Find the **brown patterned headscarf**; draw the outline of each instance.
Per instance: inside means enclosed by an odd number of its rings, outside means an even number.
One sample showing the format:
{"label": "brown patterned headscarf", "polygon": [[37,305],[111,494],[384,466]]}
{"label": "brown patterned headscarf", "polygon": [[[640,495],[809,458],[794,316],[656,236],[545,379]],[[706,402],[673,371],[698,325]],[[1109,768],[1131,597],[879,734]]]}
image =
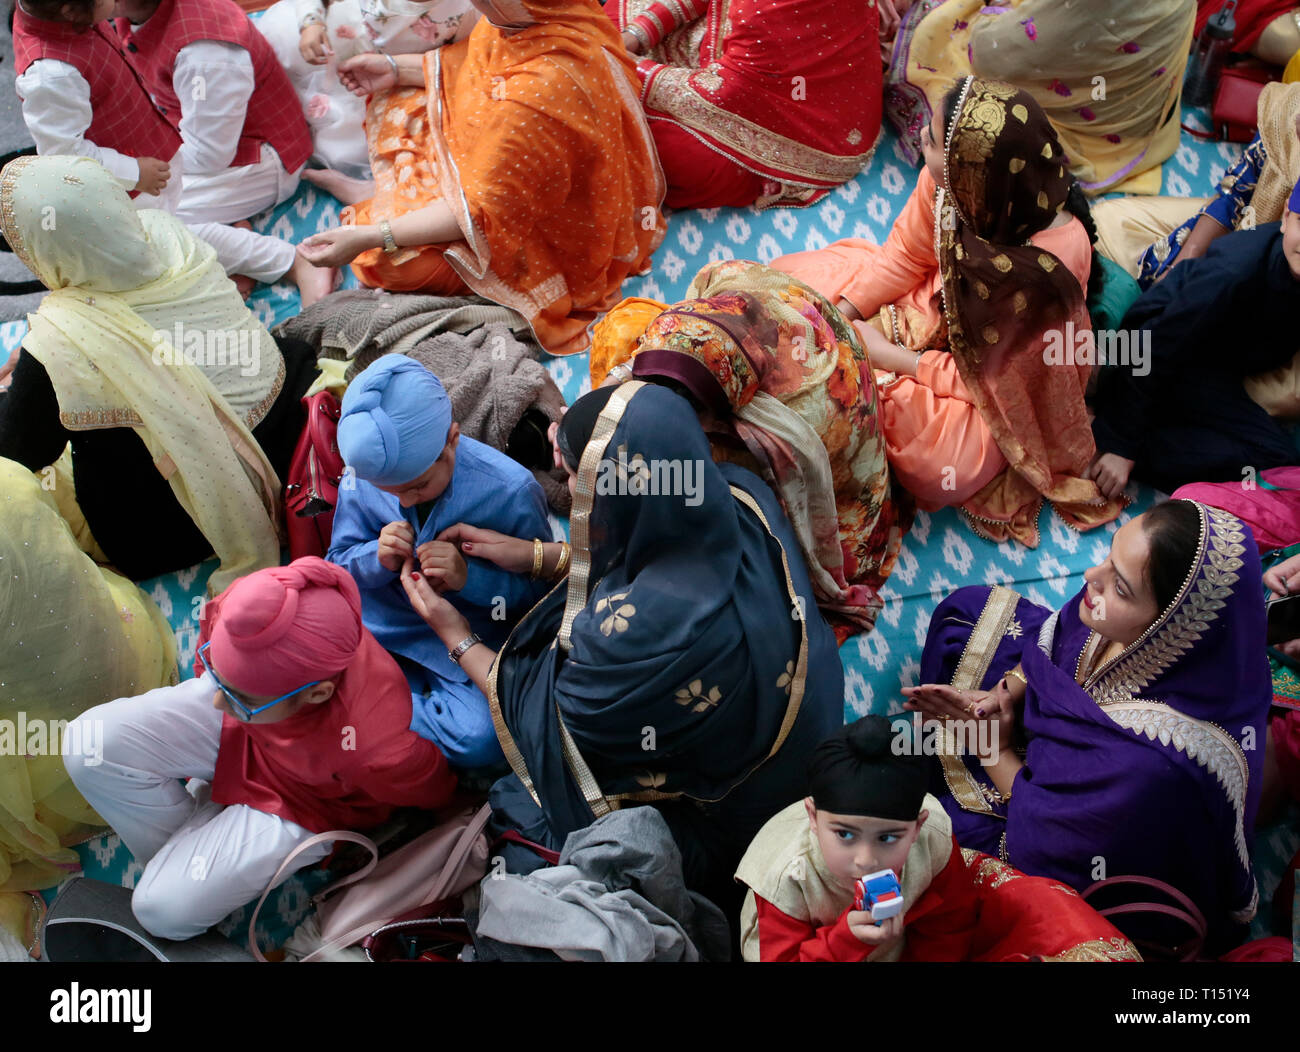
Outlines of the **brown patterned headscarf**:
{"label": "brown patterned headscarf", "polygon": [[1069,194],[1072,179],[1056,134],[1041,108],[1029,93],[1004,83],[968,76],[963,83],[945,141],[944,180],[935,204],[935,235],[949,345],[963,380],[1010,466],[962,508],[977,531],[999,541],[1013,536],[1034,547],[1038,540],[1036,521],[1042,499],[1053,500],[1064,519],[1083,529],[1115,519],[1125,502],[1107,502],[1085,474],[1096,451],[1084,403],[1088,368],[1045,363],[1045,335],[1076,318],[1086,325],[1085,294],[1078,280],[1058,258],[1028,241],[1055,221]]}

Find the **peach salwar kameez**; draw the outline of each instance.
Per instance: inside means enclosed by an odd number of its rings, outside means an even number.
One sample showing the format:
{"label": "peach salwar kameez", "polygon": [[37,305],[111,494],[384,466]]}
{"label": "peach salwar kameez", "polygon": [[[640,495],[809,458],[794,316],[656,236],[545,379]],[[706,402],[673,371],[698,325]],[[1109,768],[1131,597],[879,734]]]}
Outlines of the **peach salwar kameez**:
{"label": "peach salwar kameez", "polygon": [[[942,312],[940,268],[934,247],[935,182],[928,169],[922,169],[915,189],[882,247],[860,238],[840,240],[821,250],[786,255],[771,264],[808,284],[833,302],[845,299],[890,337],[895,317],[901,344],[921,352],[916,378],[877,371],[881,418],[892,475],[915,497],[918,507],[928,511],[965,503],[1009,466],[994,436],[976,406],[951,354],[946,351],[946,328]],[[1030,243],[1055,255],[1086,288],[1092,249],[1081,222],[1075,219],[1032,235]],[[1073,320],[1077,332],[1090,327],[1087,311],[1081,307]],[[1088,380],[1088,365],[1079,366],[1080,398]]]}

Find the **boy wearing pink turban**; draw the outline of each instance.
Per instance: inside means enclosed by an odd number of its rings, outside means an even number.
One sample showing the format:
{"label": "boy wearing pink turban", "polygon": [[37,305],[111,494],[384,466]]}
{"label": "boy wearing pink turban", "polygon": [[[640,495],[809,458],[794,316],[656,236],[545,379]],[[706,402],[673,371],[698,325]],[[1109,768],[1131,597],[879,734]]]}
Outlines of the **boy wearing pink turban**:
{"label": "boy wearing pink turban", "polygon": [[437,744],[451,764],[463,770],[504,763],[486,698],[409,603],[399,577],[405,559],[412,558],[429,581],[468,621],[472,632],[492,648],[501,648],[514,621],[543,595],[545,586],[525,575],[505,571],[485,559],[463,557],[457,545],[441,538],[448,529],[463,522],[516,537],[552,539],[544,494],[531,472],[498,450],[459,434],[449,397],[438,378],[422,364],[403,355],[386,354],[353,379],[343,399],[337,441],[351,476],[341,485],[328,559],[346,568],[360,585],[365,625],[399,661],[413,693],[413,730]]}
{"label": "boy wearing pink turban", "polygon": [[[144,871],[133,895],[133,910],[143,926],[159,937],[191,938],[259,895],[290,850],[314,834],[334,829],[366,829],[384,822],[396,807],[438,808],[449,799],[457,782],[439,748],[409,730],[412,707],[410,688],[397,664],[362,625],[358,587],[345,570],[313,556],[243,577],[205,607],[194,679],[89,709],[78,721],[103,726],[102,762],[65,754],[69,775],[91,805],[117,831]],[[194,793],[181,782],[185,777],[212,783],[210,800]],[[303,852],[299,864],[310,865],[330,853],[328,844]]]}

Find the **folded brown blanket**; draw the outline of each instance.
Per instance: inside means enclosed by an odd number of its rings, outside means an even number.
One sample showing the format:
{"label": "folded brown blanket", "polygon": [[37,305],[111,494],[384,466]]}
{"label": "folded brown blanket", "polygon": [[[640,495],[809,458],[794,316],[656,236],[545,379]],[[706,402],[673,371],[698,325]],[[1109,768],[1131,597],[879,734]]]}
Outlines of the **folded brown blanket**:
{"label": "folded brown blanket", "polygon": [[[515,312],[477,297],[440,297],[392,293],[370,289],[335,292],[276,328],[275,334],[305,340],[318,348],[320,357],[350,361],[344,376],[348,381],[383,354],[399,352],[419,361],[440,378],[451,399],[454,417],[463,433],[505,452],[512,434],[530,407],[539,410],[548,421],[557,422],[566,406],[562,394],[539,360],[540,352],[523,317]],[[564,471],[533,470],[554,512],[567,516],[572,505]]]}

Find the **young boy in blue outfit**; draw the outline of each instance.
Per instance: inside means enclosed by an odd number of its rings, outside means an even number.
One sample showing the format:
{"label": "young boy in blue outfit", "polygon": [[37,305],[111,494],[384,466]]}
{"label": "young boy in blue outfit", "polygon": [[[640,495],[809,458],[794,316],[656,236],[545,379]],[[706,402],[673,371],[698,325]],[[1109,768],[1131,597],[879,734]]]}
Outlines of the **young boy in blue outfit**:
{"label": "young boy in blue outfit", "polygon": [[494,448],[461,435],[447,394],[438,378],[411,357],[385,354],[355,378],[344,396],[337,441],[350,475],[341,485],[328,559],[350,571],[361,591],[364,626],[400,661],[413,690],[412,730],[437,744],[452,765],[462,768],[483,767],[503,760],[486,698],[410,605],[399,578],[405,560],[414,559],[424,575],[467,618],[474,633],[494,649],[503,646],[510,627],[542,594],[546,583],[500,569],[488,561],[464,557],[455,544],[437,539],[450,526],[465,523],[519,537],[551,538],[545,498],[532,473]]}

